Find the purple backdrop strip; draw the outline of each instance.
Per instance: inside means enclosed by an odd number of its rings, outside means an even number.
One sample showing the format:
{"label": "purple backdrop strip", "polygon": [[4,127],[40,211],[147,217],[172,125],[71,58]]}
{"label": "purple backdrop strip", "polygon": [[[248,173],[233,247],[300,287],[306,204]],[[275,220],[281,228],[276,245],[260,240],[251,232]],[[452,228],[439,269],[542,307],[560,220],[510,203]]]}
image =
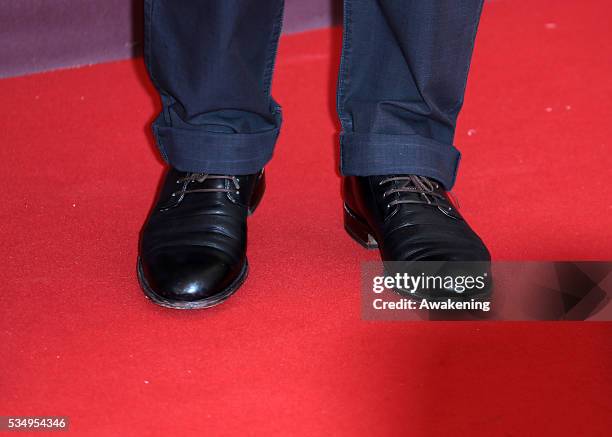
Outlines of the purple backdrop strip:
{"label": "purple backdrop strip", "polygon": [[[0,0],[0,77],[12,76],[58,68],[75,66],[126,58],[141,51],[142,19],[142,0]],[[294,32],[331,25],[338,18],[340,7],[337,0],[286,0],[285,32]]]}

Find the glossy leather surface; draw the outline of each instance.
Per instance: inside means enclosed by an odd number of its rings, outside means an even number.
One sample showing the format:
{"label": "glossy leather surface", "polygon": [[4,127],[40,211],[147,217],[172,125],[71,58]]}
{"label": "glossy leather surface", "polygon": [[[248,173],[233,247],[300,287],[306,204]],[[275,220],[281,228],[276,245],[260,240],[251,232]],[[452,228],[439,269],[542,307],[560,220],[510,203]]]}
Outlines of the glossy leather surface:
{"label": "glossy leather surface", "polygon": [[196,308],[212,306],[224,300],[236,290],[246,278],[247,270],[246,248],[247,242],[247,215],[254,210],[261,199],[265,188],[264,172],[252,175],[236,176],[213,176],[180,172],[171,168],[166,175],[155,206],[143,228],[140,245],[139,277],[145,293],[158,304],[175,308]]}

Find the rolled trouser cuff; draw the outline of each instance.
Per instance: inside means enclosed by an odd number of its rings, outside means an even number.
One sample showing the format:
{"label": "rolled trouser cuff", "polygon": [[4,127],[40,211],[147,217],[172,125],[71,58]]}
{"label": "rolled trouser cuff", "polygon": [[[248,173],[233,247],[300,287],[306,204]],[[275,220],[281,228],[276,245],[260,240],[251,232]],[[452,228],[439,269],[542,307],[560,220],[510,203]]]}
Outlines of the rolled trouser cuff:
{"label": "rolled trouser cuff", "polygon": [[414,174],[433,178],[440,182],[448,191],[454,186],[461,153],[452,145],[443,143],[418,135],[398,135],[363,133],[342,133],[340,137],[341,147],[341,171],[343,175],[362,176],[397,174]]}
{"label": "rolled trouser cuff", "polygon": [[220,133],[153,125],[153,131],[162,154],[169,164],[180,171],[236,175],[253,174],[260,170],[269,162],[272,157],[274,146],[279,133],[279,128],[257,133]]}

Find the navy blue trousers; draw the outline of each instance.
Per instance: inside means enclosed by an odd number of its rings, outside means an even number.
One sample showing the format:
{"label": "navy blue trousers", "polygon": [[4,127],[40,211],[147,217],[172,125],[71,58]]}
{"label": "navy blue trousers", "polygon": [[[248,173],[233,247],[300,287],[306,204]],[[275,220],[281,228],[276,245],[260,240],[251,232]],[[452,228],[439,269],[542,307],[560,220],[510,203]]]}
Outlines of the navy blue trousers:
{"label": "navy blue trousers", "polygon": [[[474,41],[482,7],[482,0],[344,0],[344,28],[342,56],[337,91],[337,110],[341,125],[341,172],[345,175],[417,174],[437,179],[448,189],[454,185],[460,154],[453,144],[456,120],[462,104]],[[168,163],[180,170],[218,174],[245,174],[258,172],[271,158],[281,124],[281,109],[269,93],[283,14],[283,0],[145,0],[145,58],[150,75],[161,96],[163,109],[152,126],[160,152]]]}

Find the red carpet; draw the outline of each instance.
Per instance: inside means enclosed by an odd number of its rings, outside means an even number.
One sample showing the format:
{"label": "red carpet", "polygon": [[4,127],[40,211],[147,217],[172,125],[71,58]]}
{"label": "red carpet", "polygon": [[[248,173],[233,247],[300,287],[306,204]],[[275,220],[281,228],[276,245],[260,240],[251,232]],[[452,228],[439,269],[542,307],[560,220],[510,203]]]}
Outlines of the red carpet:
{"label": "red carpet", "polygon": [[[342,230],[332,93],[340,44],[338,28],[296,35],[282,39],[274,95],[284,105],[286,121],[269,174],[268,193],[250,224],[250,279],[229,302],[207,311],[181,312],[159,308],[144,299],[135,277],[137,238],[163,168],[153,151],[147,125],[159,107],[145,74],[141,59],[0,81],[1,183],[4,192],[1,213],[0,415],[70,415],[72,431],[80,435],[347,435],[608,435],[612,423],[609,392],[612,387],[611,324],[551,323],[368,323],[360,321],[358,283],[360,260],[377,258],[352,242]],[[464,213],[489,245],[496,259],[612,259],[611,123],[612,103],[612,43],[607,1],[498,0],[485,6],[464,110],[458,128],[457,143],[464,152],[457,190]]]}

